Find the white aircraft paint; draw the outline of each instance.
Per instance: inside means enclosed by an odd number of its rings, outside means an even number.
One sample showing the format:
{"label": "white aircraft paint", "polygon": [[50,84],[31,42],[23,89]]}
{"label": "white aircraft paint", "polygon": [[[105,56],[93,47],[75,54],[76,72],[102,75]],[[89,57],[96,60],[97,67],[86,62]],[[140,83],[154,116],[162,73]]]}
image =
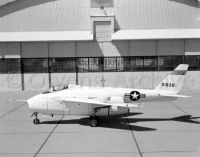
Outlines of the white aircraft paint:
{"label": "white aircraft paint", "polygon": [[[59,90],[54,87],[47,92],[35,96],[29,99],[28,102],[29,107],[35,114],[37,120],[37,113],[40,113],[50,115],[77,115],[94,117],[103,116],[119,115],[128,114],[129,108],[140,107],[142,103],[153,102],[172,101],[180,97],[187,97],[189,96],[178,95],[178,94],[182,87],[186,72],[188,68],[188,64],[180,64],[177,68],[168,75],[156,88],[151,90],[147,89],[139,89],[123,88],[101,87],[91,87],[72,85],[66,86],[62,89]],[[37,122],[33,122],[37,124],[39,120]]]}

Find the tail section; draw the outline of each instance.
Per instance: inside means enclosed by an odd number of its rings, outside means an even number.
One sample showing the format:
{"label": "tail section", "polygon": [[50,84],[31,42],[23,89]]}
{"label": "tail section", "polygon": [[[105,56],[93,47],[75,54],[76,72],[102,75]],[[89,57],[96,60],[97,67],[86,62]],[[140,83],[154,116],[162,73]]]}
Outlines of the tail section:
{"label": "tail section", "polygon": [[174,69],[160,84],[153,90],[164,92],[176,94],[180,91],[183,85],[184,79],[185,79],[186,73],[188,69],[189,65],[185,64],[182,64],[178,65],[176,69]]}

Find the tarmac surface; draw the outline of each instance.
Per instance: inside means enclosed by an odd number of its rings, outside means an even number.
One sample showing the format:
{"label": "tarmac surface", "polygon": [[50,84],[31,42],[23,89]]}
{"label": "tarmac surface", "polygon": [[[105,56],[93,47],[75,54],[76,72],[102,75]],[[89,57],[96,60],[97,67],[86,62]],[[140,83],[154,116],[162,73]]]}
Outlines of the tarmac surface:
{"label": "tarmac surface", "polygon": [[29,91],[24,92],[2,91],[0,93],[0,157],[34,157],[32,156],[42,157],[124,157],[200,157],[200,90],[196,90],[192,91],[183,91],[180,93],[192,96],[191,98],[180,98],[176,101],[170,102],[144,104],[143,108],[131,110],[134,113],[128,117],[118,119],[104,120],[101,122],[99,127],[93,128],[88,125],[88,117],[68,116],[55,116],[52,118],[47,118],[39,115],[39,119],[43,122],[39,125],[34,125],[32,122],[33,118],[30,117],[32,113],[28,109],[26,102],[14,102],[9,100],[14,99],[26,99],[38,93],[39,92]]}

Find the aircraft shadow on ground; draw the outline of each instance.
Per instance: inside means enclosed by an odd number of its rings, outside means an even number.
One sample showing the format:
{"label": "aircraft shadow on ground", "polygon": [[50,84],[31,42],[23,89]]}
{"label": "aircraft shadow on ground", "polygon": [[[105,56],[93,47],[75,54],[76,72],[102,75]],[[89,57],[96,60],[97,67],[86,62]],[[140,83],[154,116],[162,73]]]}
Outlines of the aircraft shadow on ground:
{"label": "aircraft shadow on ground", "polygon": [[[184,115],[182,116],[170,118],[133,118],[125,117],[111,118],[108,120],[104,118],[102,119],[98,127],[104,128],[108,128],[124,130],[143,131],[154,131],[158,129],[148,127],[133,125],[132,124],[132,123],[143,122],[151,122],[168,121],[172,121],[183,122],[187,123],[200,124],[200,122],[196,120],[196,119],[200,118],[200,117],[193,117],[190,115]],[[40,124],[77,124],[85,126],[89,126],[88,122],[89,118],[87,116],[86,118],[76,119],[64,120],[46,121],[45,121]],[[143,113],[136,113],[133,115],[141,114]]]}

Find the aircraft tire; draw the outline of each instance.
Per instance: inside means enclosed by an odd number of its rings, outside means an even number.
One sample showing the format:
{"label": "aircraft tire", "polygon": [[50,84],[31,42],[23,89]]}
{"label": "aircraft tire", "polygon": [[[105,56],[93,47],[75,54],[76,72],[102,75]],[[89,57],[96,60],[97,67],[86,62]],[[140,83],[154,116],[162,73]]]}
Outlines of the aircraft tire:
{"label": "aircraft tire", "polygon": [[38,119],[34,119],[33,122],[36,126],[37,125],[40,123],[40,120]]}
{"label": "aircraft tire", "polygon": [[93,127],[97,127],[98,126],[98,122],[97,118],[91,118],[89,121],[90,126]]}

